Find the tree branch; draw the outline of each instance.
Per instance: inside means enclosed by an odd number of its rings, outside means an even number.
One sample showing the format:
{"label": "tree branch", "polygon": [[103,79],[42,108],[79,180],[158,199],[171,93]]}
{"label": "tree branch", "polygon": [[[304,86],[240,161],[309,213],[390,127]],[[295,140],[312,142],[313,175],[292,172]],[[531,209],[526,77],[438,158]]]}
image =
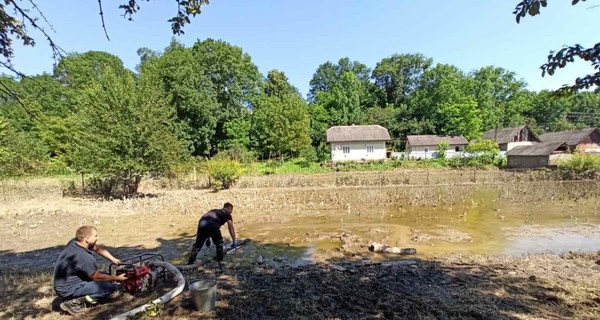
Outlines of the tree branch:
{"label": "tree branch", "polygon": [[106,37],[108,41],[110,41],[109,34],[108,36],[107,30],[105,24],[104,15],[102,7],[102,0],[98,0],[99,9],[99,13],[101,17],[102,25],[102,27],[104,31]]}

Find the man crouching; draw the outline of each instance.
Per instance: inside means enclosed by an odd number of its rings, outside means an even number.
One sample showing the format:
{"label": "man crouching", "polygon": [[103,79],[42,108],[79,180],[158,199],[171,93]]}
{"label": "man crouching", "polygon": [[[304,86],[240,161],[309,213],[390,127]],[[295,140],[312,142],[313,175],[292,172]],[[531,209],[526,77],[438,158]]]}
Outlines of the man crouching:
{"label": "man crouching", "polygon": [[97,304],[99,300],[103,299],[111,295],[115,291],[115,287],[110,281],[123,281],[127,279],[124,274],[114,276],[102,273],[98,269],[96,260],[92,253],[95,252],[115,264],[121,264],[120,260],[116,258],[107,250],[97,244],[98,234],[97,229],[92,226],[82,226],[77,229],[75,239],[70,240],[59,256],[56,262],[54,274],[54,289],[57,294],[63,301],[60,305],[61,310],[73,315],[90,306]]}

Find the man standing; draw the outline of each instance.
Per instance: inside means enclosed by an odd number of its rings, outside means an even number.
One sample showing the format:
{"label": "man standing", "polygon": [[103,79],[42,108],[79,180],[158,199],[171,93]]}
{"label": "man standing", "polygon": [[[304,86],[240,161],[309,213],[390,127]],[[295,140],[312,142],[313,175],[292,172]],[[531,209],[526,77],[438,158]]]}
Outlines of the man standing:
{"label": "man standing", "polygon": [[92,253],[95,252],[115,264],[121,264],[120,260],[116,258],[107,250],[97,244],[98,234],[97,229],[92,226],[82,226],[77,229],[75,239],[70,240],[59,256],[56,262],[54,274],[54,289],[57,294],[63,301],[60,305],[60,309],[70,314],[75,314],[85,309],[86,305],[95,305],[100,300],[109,296],[115,291],[115,286],[109,281],[122,281],[126,280],[125,274],[114,276],[102,273],[98,269],[96,260]]}
{"label": "man standing", "polygon": [[216,246],[216,250],[217,252],[216,259],[219,263],[223,260],[224,253],[223,246],[223,238],[220,231],[221,226],[227,222],[229,233],[232,239],[232,248],[237,247],[235,232],[232,219],[233,207],[232,203],[225,203],[222,209],[214,209],[204,214],[199,221],[198,224],[196,236],[196,240],[190,253],[188,264],[193,264],[195,261],[198,253],[209,237]]}

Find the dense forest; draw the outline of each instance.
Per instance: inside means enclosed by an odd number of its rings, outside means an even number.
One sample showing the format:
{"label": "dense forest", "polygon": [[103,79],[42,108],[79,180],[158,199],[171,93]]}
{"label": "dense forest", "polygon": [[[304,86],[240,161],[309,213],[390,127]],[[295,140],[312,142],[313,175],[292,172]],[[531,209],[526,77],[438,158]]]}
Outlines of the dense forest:
{"label": "dense forest", "polygon": [[301,157],[310,161],[326,161],[330,155],[325,139],[325,130],[332,125],[379,124],[388,128],[393,139],[389,149],[402,150],[407,134],[436,134],[463,135],[470,140],[478,139],[485,130],[528,123],[538,133],[599,125],[600,117],[600,92],[581,92],[567,96],[558,96],[549,91],[533,92],[515,73],[496,66],[485,66],[475,70],[464,71],[452,65],[440,64],[421,54],[397,54],[383,58],[373,67],[344,57],[335,62],[326,61],[315,70],[306,100],[289,81],[282,70],[270,70],[267,75],[261,74],[248,53],[241,48],[221,40],[206,39],[187,47],[174,41],[160,53],[143,47],[137,51],[141,61],[134,70],[127,69],[119,58],[108,53],[92,51],[67,55],[56,64],[52,73],[20,78],[5,75],[0,78],[0,84],[8,89],[0,98],[0,176],[9,176],[70,171],[93,172],[166,172],[172,165],[194,158],[210,158],[223,151],[250,154],[257,159]]}

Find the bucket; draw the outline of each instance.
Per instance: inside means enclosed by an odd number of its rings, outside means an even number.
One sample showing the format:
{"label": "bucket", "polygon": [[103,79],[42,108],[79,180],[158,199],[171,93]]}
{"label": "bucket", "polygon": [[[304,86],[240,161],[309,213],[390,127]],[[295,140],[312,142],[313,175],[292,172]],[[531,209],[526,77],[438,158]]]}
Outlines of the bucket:
{"label": "bucket", "polygon": [[216,300],[217,285],[217,281],[211,280],[195,280],[190,282],[189,287],[190,293],[191,291],[192,300],[197,310],[202,311],[209,311],[214,309]]}

